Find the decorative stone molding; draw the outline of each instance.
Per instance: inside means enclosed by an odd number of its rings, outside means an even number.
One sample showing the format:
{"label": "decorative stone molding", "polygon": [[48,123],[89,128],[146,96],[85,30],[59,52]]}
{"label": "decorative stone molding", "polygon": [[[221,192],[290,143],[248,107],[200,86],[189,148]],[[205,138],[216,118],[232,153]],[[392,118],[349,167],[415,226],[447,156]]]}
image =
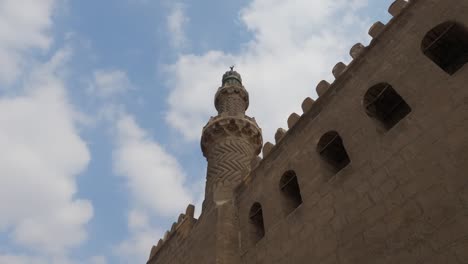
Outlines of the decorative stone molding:
{"label": "decorative stone molding", "polygon": [[244,113],[247,109],[249,105],[249,95],[247,91],[243,86],[235,85],[228,85],[220,87],[215,95],[215,108],[217,109],[219,113],[222,113],[224,110],[222,106],[228,102],[229,102],[233,95],[237,95],[242,100],[243,104],[238,111]]}
{"label": "decorative stone molding", "polygon": [[251,143],[254,149],[254,153],[257,155],[260,153],[263,139],[262,138],[261,130],[255,121],[256,119],[245,116],[217,116],[212,118],[204,128],[202,134],[201,146],[204,156],[208,158],[208,152],[212,144],[231,136],[236,137],[243,137],[250,143]]}

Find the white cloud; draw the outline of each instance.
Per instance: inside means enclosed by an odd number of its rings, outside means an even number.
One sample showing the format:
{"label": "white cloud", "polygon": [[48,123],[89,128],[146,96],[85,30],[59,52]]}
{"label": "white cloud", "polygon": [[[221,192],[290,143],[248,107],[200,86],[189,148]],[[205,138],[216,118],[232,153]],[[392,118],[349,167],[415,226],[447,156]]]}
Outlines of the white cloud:
{"label": "white cloud", "polygon": [[116,95],[121,94],[128,90],[132,89],[133,86],[130,81],[125,71],[117,70],[96,70],[93,75],[94,77],[93,83],[91,85],[88,90],[89,93],[95,94],[101,97],[105,97],[107,98]]}
{"label": "white cloud", "polygon": [[[18,264],[73,263],[68,257],[69,251],[83,243],[87,237],[86,225],[93,216],[93,208],[91,202],[77,197],[77,188],[76,177],[87,168],[90,158],[88,147],[79,134],[76,125],[78,114],[68,101],[65,84],[62,77],[71,54],[69,49],[54,51],[54,55],[47,63],[38,63],[36,56],[48,53],[53,41],[52,18],[61,0],[0,0],[0,82],[2,89],[17,88],[0,96],[0,148],[4,150],[4,155],[0,155],[0,235],[6,239],[8,246],[24,253],[13,254],[0,248],[0,263]],[[83,263],[92,263],[90,260]]]}
{"label": "white cloud", "polygon": [[144,213],[141,211],[134,210],[129,213],[128,220],[128,227],[130,232],[130,236],[127,240],[123,241],[114,249],[115,253],[121,261],[120,263],[145,263],[148,259],[152,245],[164,235],[164,231],[149,223],[148,214]]}
{"label": "white cloud", "polygon": [[50,258],[38,256],[18,255],[10,255],[4,254],[3,256],[0,252],[0,263],[3,264],[107,264],[107,259],[103,256],[94,256],[84,261],[73,261],[65,257],[50,257]]}
{"label": "white cloud", "polygon": [[183,48],[187,43],[185,28],[187,24],[190,20],[186,14],[184,5],[180,3],[175,3],[173,6],[171,11],[167,18],[167,25],[168,29],[171,39],[171,43],[174,48]]}
{"label": "white cloud", "polygon": [[102,256],[93,256],[95,257],[91,257],[88,262],[83,263],[83,264],[87,263],[94,264],[106,264],[108,263],[106,257]]}
{"label": "white cloud", "polygon": [[162,146],[155,141],[141,128],[137,124],[132,116],[124,114],[117,123],[117,146],[113,154],[114,158],[114,165],[116,173],[125,177],[128,183],[131,193],[137,204],[149,208],[153,211],[165,216],[172,216],[183,211],[188,204],[192,199],[190,192],[184,185],[186,176],[175,158],[166,152]]}
{"label": "white cloud", "polygon": [[116,122],[116,148],[113,153],[114,159],[114,168],[117,173],[125,178],[129,188],[132,199],[131,205],[133,209],[129,212],[128,219],[129,238],[121,242],[114,250],[123,263],[144,263],[147,259],[152,245],[162,237],[163,231],[169,227],[160,228],[154,223],[154,219],[164,217],[175,220],[178,215],[184,212],[188,204],[193,201],[195,192],[186,186],[186,177],[176,158],[165,151],[163,147],[149,136],[147,132],[140,127],[131,115],[123,113]]}
{"label": "white cloud", "polygon": [[27,67],[31,49],[35,49],[44,51],[48,49],[52,41],[50,31],[52,24],[52,17],[53,11],[59,0],[0,0],[0,82],[8,83],[14,81],[20,73],[23,67]]}
{"label": "white cloud", "polygon": [[0,255],[0,263],[9,264],[45,264],[48,262],[44,259],[43,259],[36,257],[25,256],[17,255]]}
{"label": "white cloud", "polygon": [[[18,96],[0,98],[0,147],[6,155],[0,155],[0,211],[3,215],[0,219],[0,231],[9,235],[12,243],[46,256],[65,256],[70,249],[83,243],[87,237],[86,226],[93,214],[93,207],[89,201],[77,198],[76,177],[88,166],[90,155],[86,144],[79,135],[73,119],[74,111],[67,99],[64,84],[58,74],[58,69],[62,68],[69,55],[69,51],[61,50],[49,62],[39,67],[25,80],[24,94]],[[21,262],[22,257],[16,259]]]}
{"label": "white cloud", "polygon": [[239,15],[247,28],[254,33],[254,37],[239,54],[231,54],[219,51],[210,51],[199,56],[188,54],[181,55],[176,63],[169,68],[171,86],[172,90],[168,99],[169,109],[166,117],[169,124],[179,131],[189,140],[199,140],[201,129],[210,115],[216,114],[213,104],[213,95],[221,83],[221,76],[229,65],[235,64],[242,75],[251,100],[249,114],[256,117],[264,132],[264,137],[268,140],[272,140],[275,130],[279,127],[286,127],[287,117],[293,112],[303,113],[300,106],[305,97],[316,97],[315,86],[322,79],[331,79],[331,69],[340,60],[346,61],[350,59],[347,54],[351,46],[358,41],[367,41],[366,28],[371,24],[357,15],[357,9],[367,4],[366,0],[347,0],[329,1],[307,0],[288,1],[274,0],[253,0]]}

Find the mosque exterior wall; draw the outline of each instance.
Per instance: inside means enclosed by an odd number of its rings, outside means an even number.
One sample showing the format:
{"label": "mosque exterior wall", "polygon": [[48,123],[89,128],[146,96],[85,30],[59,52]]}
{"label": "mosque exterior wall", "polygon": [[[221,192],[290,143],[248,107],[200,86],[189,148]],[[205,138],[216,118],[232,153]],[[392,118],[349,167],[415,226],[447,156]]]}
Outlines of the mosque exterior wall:
{"label": "mosque exterior wall", "polygon": [[[153,248],[148,264],[175,263],[295,263],[341,264],[356,263],[468,263],[468,62],[468,0],[414,0],[407,2],[398,0],[388,9],[394,17],[387,25],[375,23],[368,33],[374,38],[369,46],[355,45],[350,52],[354,59],[348,66],[339,62],[333,70],[336,80],[331,84],[322,81],[317,88],[318,100],[307,98],[303,104],[304,113],[291,115],[288,121],[289,130],[278,129],[275,144],[267,142],[263,148],[263,159],[255,158],[259,137],[252,131],[243,135],[233,133],[243,139],[248,139],[253,148],[248,148],[251,162],[242,161],[243,177],[236,174],[235,183],[216,201],[212,185],[202,214],[197,221],[193,216],[193,207],[189,207],[163,240]],[[214,149],[232,139],[231,134],[223,140],[211,143]],[[231,115],[243,119],[248,117],[236,112]]]}

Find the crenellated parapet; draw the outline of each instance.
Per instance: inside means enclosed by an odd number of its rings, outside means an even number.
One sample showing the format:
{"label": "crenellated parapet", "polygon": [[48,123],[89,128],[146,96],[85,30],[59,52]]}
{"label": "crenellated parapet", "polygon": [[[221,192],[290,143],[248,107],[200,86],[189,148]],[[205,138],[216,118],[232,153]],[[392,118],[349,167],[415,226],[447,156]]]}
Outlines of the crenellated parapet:
{"label": "crenellated parapet", "polygon": [[[332,73],[335,78],[333,83],[323,80],[318,83],[316,87],[316,92],[319,98],[315,100],[309,97],[304,100],[301,106],[303,114],[292,113],[289,117],[287,121],[288,128],[291,129],[299,122],[302,116],[308,112],[315,111],[320,111],[320,109],[314,109],[317,104],[323,105],[326,95],[336,88],[336,84],[340,82],[341,77],[356,64],[356,61],[360,60],[366,52],[386,29],[386,25],[379,21],[377,21],[369,29],[368,33],[372,38],[371,45],[367,47],[360,43],[353,45],[349,53],[353,60],[347,65],[342,62],[338,62],[332,69]],[[388,24],[392,23],[395,18],[400,15],[409,4],[415,1],[396,0],[389,8],[388,11],[394,18]],[[263,156],[264,158],[272,151],[275,146],[272,142],[266,142],[263,147]],[[287,135],[287,131],[281,128],[280,127],[275,135],[276,145]]]}
{"label": "crenellated parapet", "polygon": [[194,217],[195,207],[196,206],[189,204],[185,212],[185,213],[179,215],[177,222],[174,222],[170,230],[166,231],[164,237],[158,241],[157,245],[153,246],[151,250],[149,258],[148,263],[154,258],[166,244],[171,243],[172,240],[176,239],[183,240],[188,237],[197,221],[198,220]]}

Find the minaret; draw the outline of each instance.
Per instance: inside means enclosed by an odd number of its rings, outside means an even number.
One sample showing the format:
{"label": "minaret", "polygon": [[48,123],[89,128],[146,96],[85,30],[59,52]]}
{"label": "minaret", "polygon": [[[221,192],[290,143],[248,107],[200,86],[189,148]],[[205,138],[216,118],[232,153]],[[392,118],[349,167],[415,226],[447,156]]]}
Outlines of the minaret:
{"label": "minaret", "polygon": [[241,262],[239,248],[239,229],[237,212],[233,197],[234,190],[249,173],[253,162],[260,152],[262,145],[262,133],[254,119],[244,115],[249,105],[249,94],[242,84],[241,75],[232,69],[224,74],[221,86],[216,93],[214,103],[219,115],[211,118],[203,129],[201,144],[202,151],[208,162],[205,192],[205,198],[200,219],[204,218],[209,224],[215,237],[213,254],[216,264],[237,264]]}
{"label": "minaret", "polygon": [[252,163],[261,151],[262,143],[262,137],[261,130],[254,119],[245,115],[249,102],[249,94],[242,84],[241,75],[232,69],[225,73],[222,79],[222,85],[216,93],[214,103],[219,115],[210,119],[208,123],[203,129],[201,141],[202,151],[208,162],[207,177],[204,202],[200,218],[205,217],[210,219],[215,237],[215,249],[213,253],[217,264],[237,264],[241,262],[239,251],[239,231],[237,211],[233,200],[233,191],[250,171]]}
{"label": "minaret", "polygon": [[260,153],[262,144],[262,133],[254,118],[248,117],[245,113],[249,105],[249,94],[242,84],[241,75],[232,69],[225,73],[222,79],[222,85],[218,90],[215,96],[214,104],[218,112],[217,116],[211,118],[203,130],[201,141],[201,147],[204,155],[208,160],[207,178],[203,210],[209,209],[212,205],[219,205],[231,200],[234,188],[241,182],[242,178],[249,172],[253,159]]}

